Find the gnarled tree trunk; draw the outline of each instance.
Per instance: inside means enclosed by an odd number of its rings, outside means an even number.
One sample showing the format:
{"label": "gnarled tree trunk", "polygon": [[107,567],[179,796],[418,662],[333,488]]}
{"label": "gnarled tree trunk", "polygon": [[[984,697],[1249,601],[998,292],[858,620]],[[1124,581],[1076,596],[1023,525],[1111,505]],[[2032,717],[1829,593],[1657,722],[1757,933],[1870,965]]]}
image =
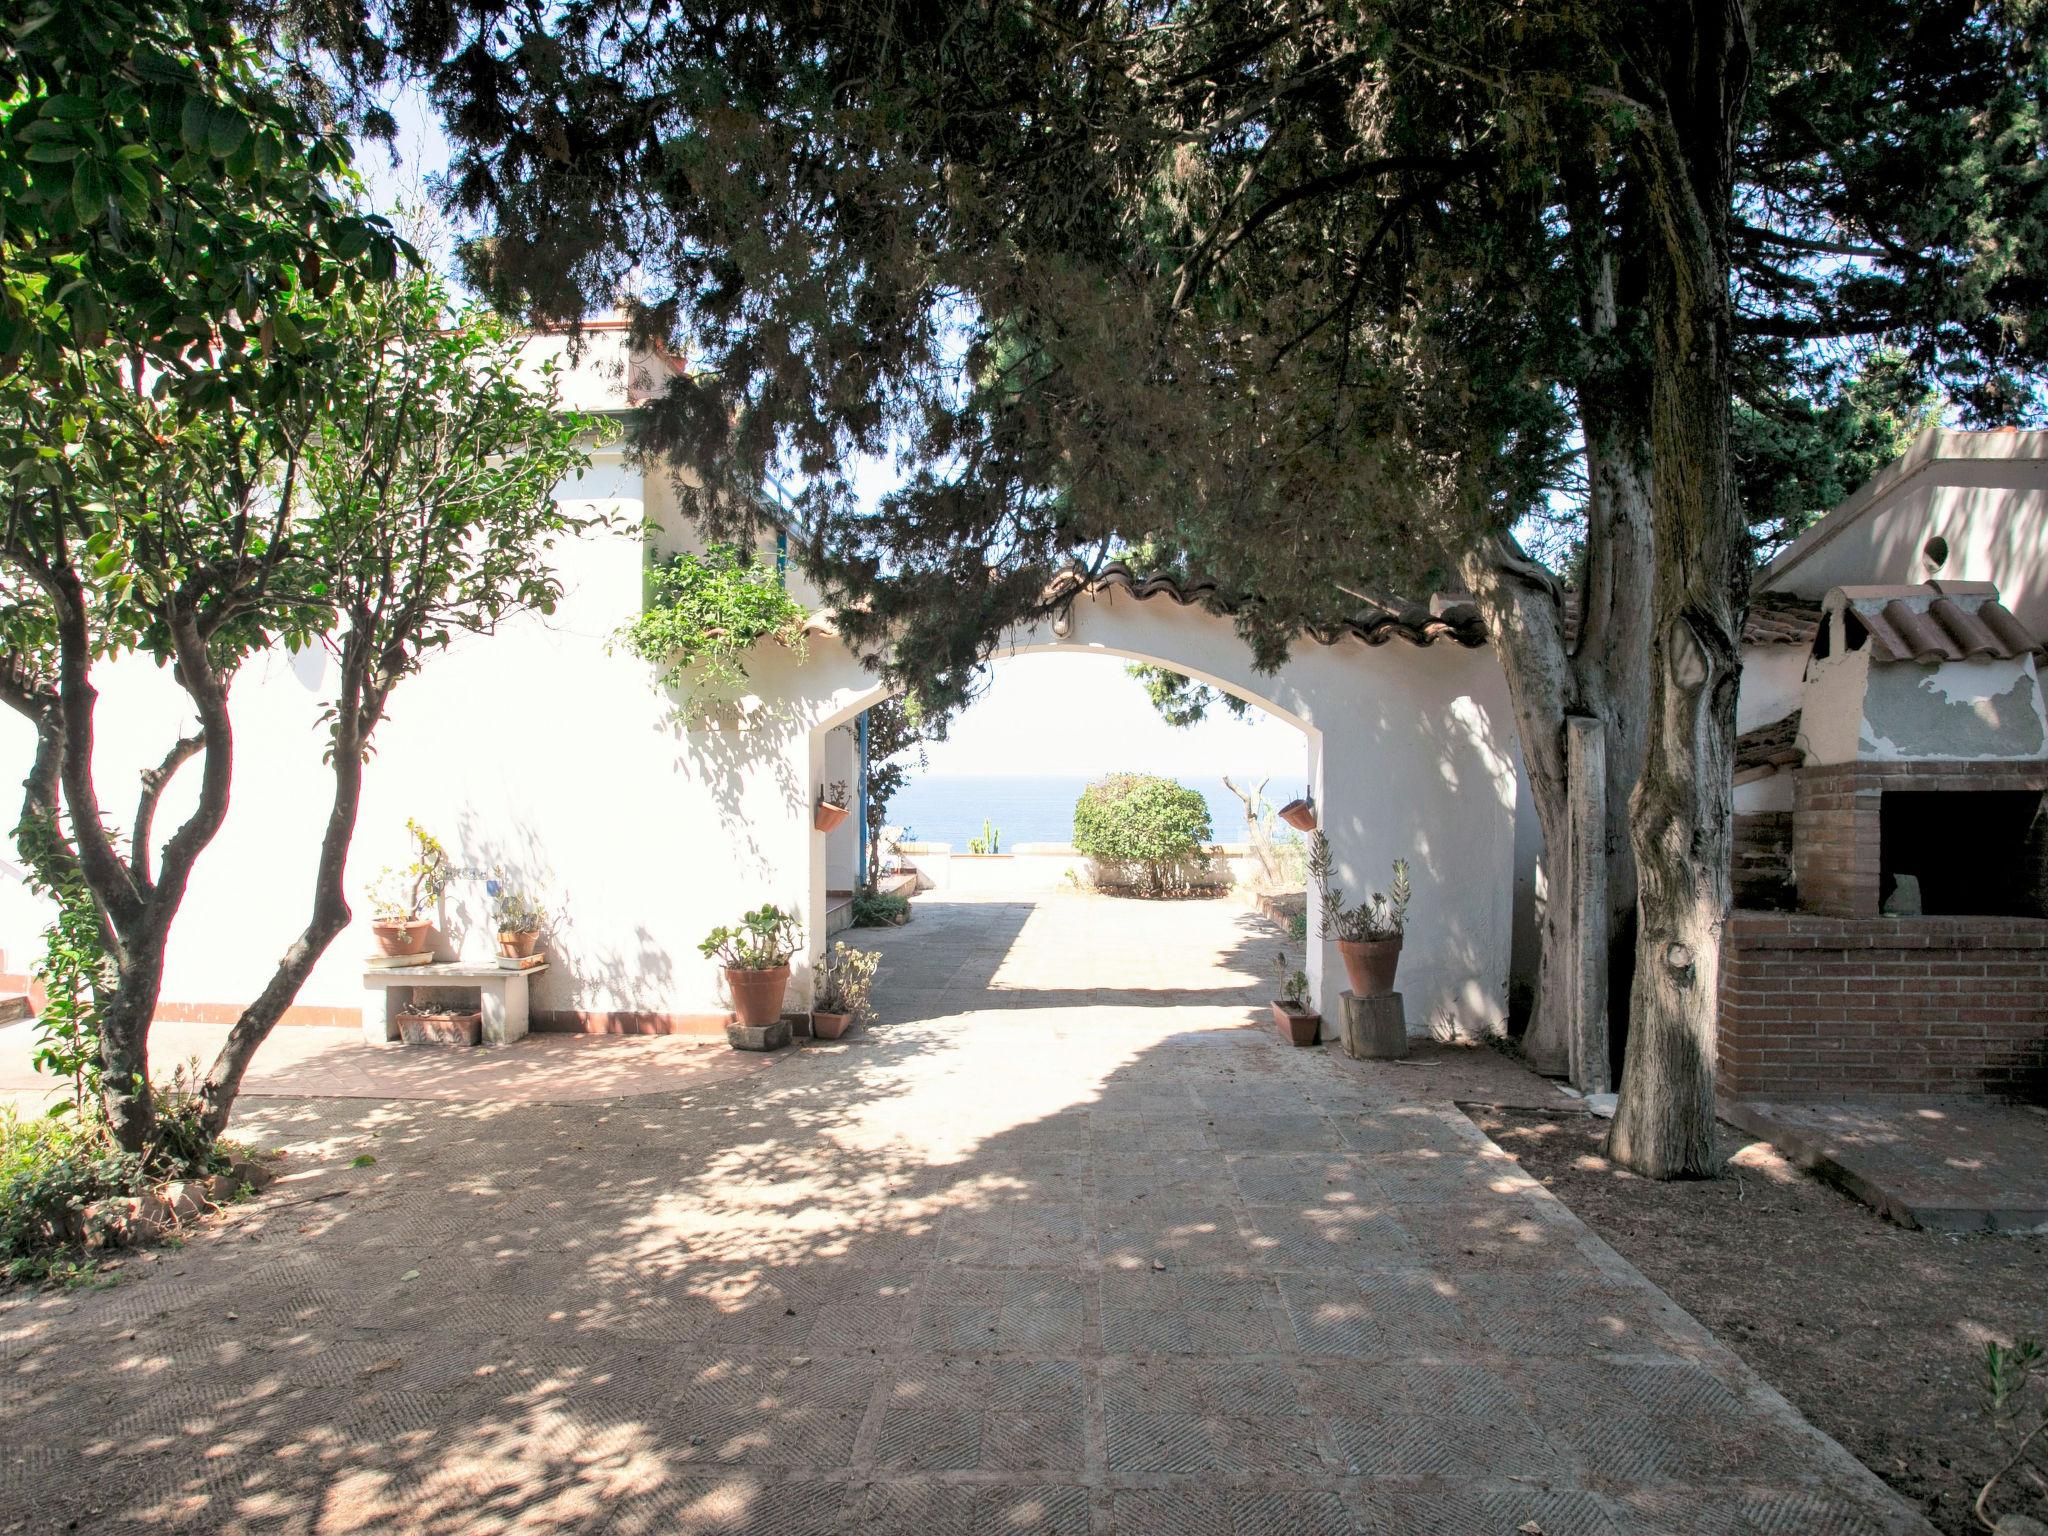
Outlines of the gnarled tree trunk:
{"label": "gnarled tree trunk", "polygon": [[1727,241],[1736,115],[1747,83],[1748,21],[1737,0],[1670,15],[1643,49],[1639,90],[1652,112],[1634,143],[1654,218],[1649,242],[1652,371],[1653,533],[1657,551],[1650,660],[1651,705],[1645,761],[1631,808],[1639,878],[1638,956],[1631,999],[1631,1035],[1608,1153],[1624,1167],[1659,1178],[1708,1175],[1714,1169],[1714,1097],[1720,940],[1729,904],[1731,769],[1740,663],[1739,628],[1750,572],[1747,530],[1732,475],[1729,436],[1731,310],[1727,284]]}

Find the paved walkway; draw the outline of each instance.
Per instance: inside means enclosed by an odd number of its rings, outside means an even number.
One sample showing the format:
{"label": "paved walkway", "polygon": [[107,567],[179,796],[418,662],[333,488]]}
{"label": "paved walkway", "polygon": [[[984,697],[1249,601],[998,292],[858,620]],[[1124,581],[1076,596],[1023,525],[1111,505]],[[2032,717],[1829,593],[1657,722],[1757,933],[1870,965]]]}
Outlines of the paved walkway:
{"label": "paved walkway", "polygon": [[1266,988],[1273,943],[1225,903],[1127,904],[1064,896],[1039,903],[921,904],[917,923],[882,937],[891,1023],[755,1073],[660,1095],[567,1105],[275,1098],[250,1102],[242,1134],[291,1148],[292,1177],[176,1252],[131,1261],[114,1289],[0,1302],[0,1531],[764,1533],[1376,1533],[1710,1534],[1911,1532],[1926,1528],[1446,1105],[1425,1100],[1427,1071],[1365,1068],[1243,1026]]}
{"label": "paved walkway", "polygon": [[[773,1067],[778,1057],[733,1052],[721,1041],[655,1036],[530,1035],[507,1048],[431,1049],[365,1045],[358,1029],[287,1025],[273,1031],[245,1078],[244,1097],[332,1097],[383,1100],[439,1099],[493,1103],[563,1103],[678,1092]],[[33,1114],[62,1095],[34,1066],[34,1026],[24,1023],[0,1029],[0,1103]],[[227,1025],[157,1024],[151,1039],[152,1075],[160,1077],[173,1065],[193,1060],[210,1065],[229,1031]]]}

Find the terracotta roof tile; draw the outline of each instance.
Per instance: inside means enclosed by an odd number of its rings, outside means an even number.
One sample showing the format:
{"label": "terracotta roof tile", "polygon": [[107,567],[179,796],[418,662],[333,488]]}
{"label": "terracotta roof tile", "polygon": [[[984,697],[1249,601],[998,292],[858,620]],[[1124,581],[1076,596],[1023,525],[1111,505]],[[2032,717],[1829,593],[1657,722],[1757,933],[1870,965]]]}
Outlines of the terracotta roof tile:
{"label": "terracotta roof tile", "polygon": [[1797,744],[1802,712],[1796,709],[1780,720],[1743,732],[1737,737],[1734,761],[1734,783],[1743,783],[1771,776],[1782,768],[1798,766],[1804,761]]}
{"label": "terracotta roof tile", "polygon": [[[1377,647],[1395,639],[1423,647],[1444,639],[1471,649],[1487,644],[1487,636],[1477,608],[1469,603],[1450,606],[1439,614],[1420,604],[1372,605],[1336,625],[1309,628],[1311,638],[1328,645],[1349,637]],[[1090,581],[1077,566],[1061,572],[1046,589],[1048,602],[1087,592],[1127,592],[1141,601],[1163,596],[1183,606],[1197,604],[1227,615],[1237,613],[1242,601],[1222,591],[1216,582],[1203,579],[1183,580],[1167,572],[1141,573],[1120,562],[1111,562]]]}
{"label": "terracotta roof tile", "polygon": [[1985,582],[1933,582],[1918,586],[1838,587],[1854,638],[1857,630],[1868,636],[1871,657],[1874,662],[1931,664],[1978,659],[2013,659],[2041,648],[2042,642],[1997,600],[1996,588]]}
{"label": "terracotta roof tile", "polygon": [[[1421,603],[1372,604],[1337,625],[1310,629],[1312,637],[1325,644],[1349,637],[1377,646],[1397,638],[1423,647],[1444,639],[1472,649],[1486,644],[1488,639],[1479,611],[1469,599],[1460,594],[1436,612]],[[1166,571],[1140,572],[1121,562],[1111,562],[1089,583],[1079,567],[1071,567],[1057,575],[1047,589],[1048,602],[1087,591],[1125,591],[1142,601],[1162,595],[1181,605],[1201,604],[1224,614],[1235,614],[1241,601],[1223,592],[1215,581],[1193,578],[1184,580]],[[1819,628],[1821,603],[1791,594],[1767,592],[1754,595],[1744,626],[1743,643],[1754,645],[1811,645]],[[1577,591],[1567,591],[1564,598],[1568,642],[1576,639],[1579,603]]]}
{"label": "terracotta roof tile", "polygon": [[[1810,646],[1817,635],[1823,608],[1819,601],[1780,592],[1758,592],[1753,595],[1744,623],[1742,643],[1746,645],[1789,645]],[[1575,589],[1565,593],[1565,608],[1568,643],[1576,643],[1579,621],[1580,595]]]}

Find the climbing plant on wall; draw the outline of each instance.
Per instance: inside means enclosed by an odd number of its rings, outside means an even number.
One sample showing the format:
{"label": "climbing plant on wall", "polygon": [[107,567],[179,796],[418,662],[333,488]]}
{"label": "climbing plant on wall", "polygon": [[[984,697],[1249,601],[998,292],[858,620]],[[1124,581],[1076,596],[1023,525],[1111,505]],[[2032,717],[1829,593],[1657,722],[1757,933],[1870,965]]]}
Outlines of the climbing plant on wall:
{"label": "climbing plant on wall", "polygon": [[717,545],[700,555],[683,552],[656,565],[645,611],[615,635],[615,645],[657,668],[656,685],[683,693],[693,706],[718,691],[736,686],[746,678],[744,655],[764,639],[801,650],[806,610],[789,595],[776,568],[737,546]]}

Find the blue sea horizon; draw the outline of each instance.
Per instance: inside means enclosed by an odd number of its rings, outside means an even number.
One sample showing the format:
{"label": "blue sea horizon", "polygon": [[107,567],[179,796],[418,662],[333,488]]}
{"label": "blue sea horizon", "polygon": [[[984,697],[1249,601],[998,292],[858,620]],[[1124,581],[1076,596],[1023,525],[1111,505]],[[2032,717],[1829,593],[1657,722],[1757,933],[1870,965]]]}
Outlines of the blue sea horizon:
{"label": "blue sea horizon", "polygon": [[[1023,843],[1070,843],[1074,805],[1087,785],[1105,775],[959,775],[915,773],[890,804],[885,820],[889,826],[905,828],[905,840],[947,844],[964,853],[971,839],[981,835],[985,819],[997,827],[1005,852]],[[1221,776],[1171,775],[1181,783],[1202,793],[1209,806],[1215,842],[1243,842],[1246,834],[1242,802],[1223,784]],[[1264,791],[1276,807],[1304,792],[1304,776],[1298,772],[1286,777],[1275,773]],[[1264,773],[1231,774],[1233,781],[1250,788]]]}

